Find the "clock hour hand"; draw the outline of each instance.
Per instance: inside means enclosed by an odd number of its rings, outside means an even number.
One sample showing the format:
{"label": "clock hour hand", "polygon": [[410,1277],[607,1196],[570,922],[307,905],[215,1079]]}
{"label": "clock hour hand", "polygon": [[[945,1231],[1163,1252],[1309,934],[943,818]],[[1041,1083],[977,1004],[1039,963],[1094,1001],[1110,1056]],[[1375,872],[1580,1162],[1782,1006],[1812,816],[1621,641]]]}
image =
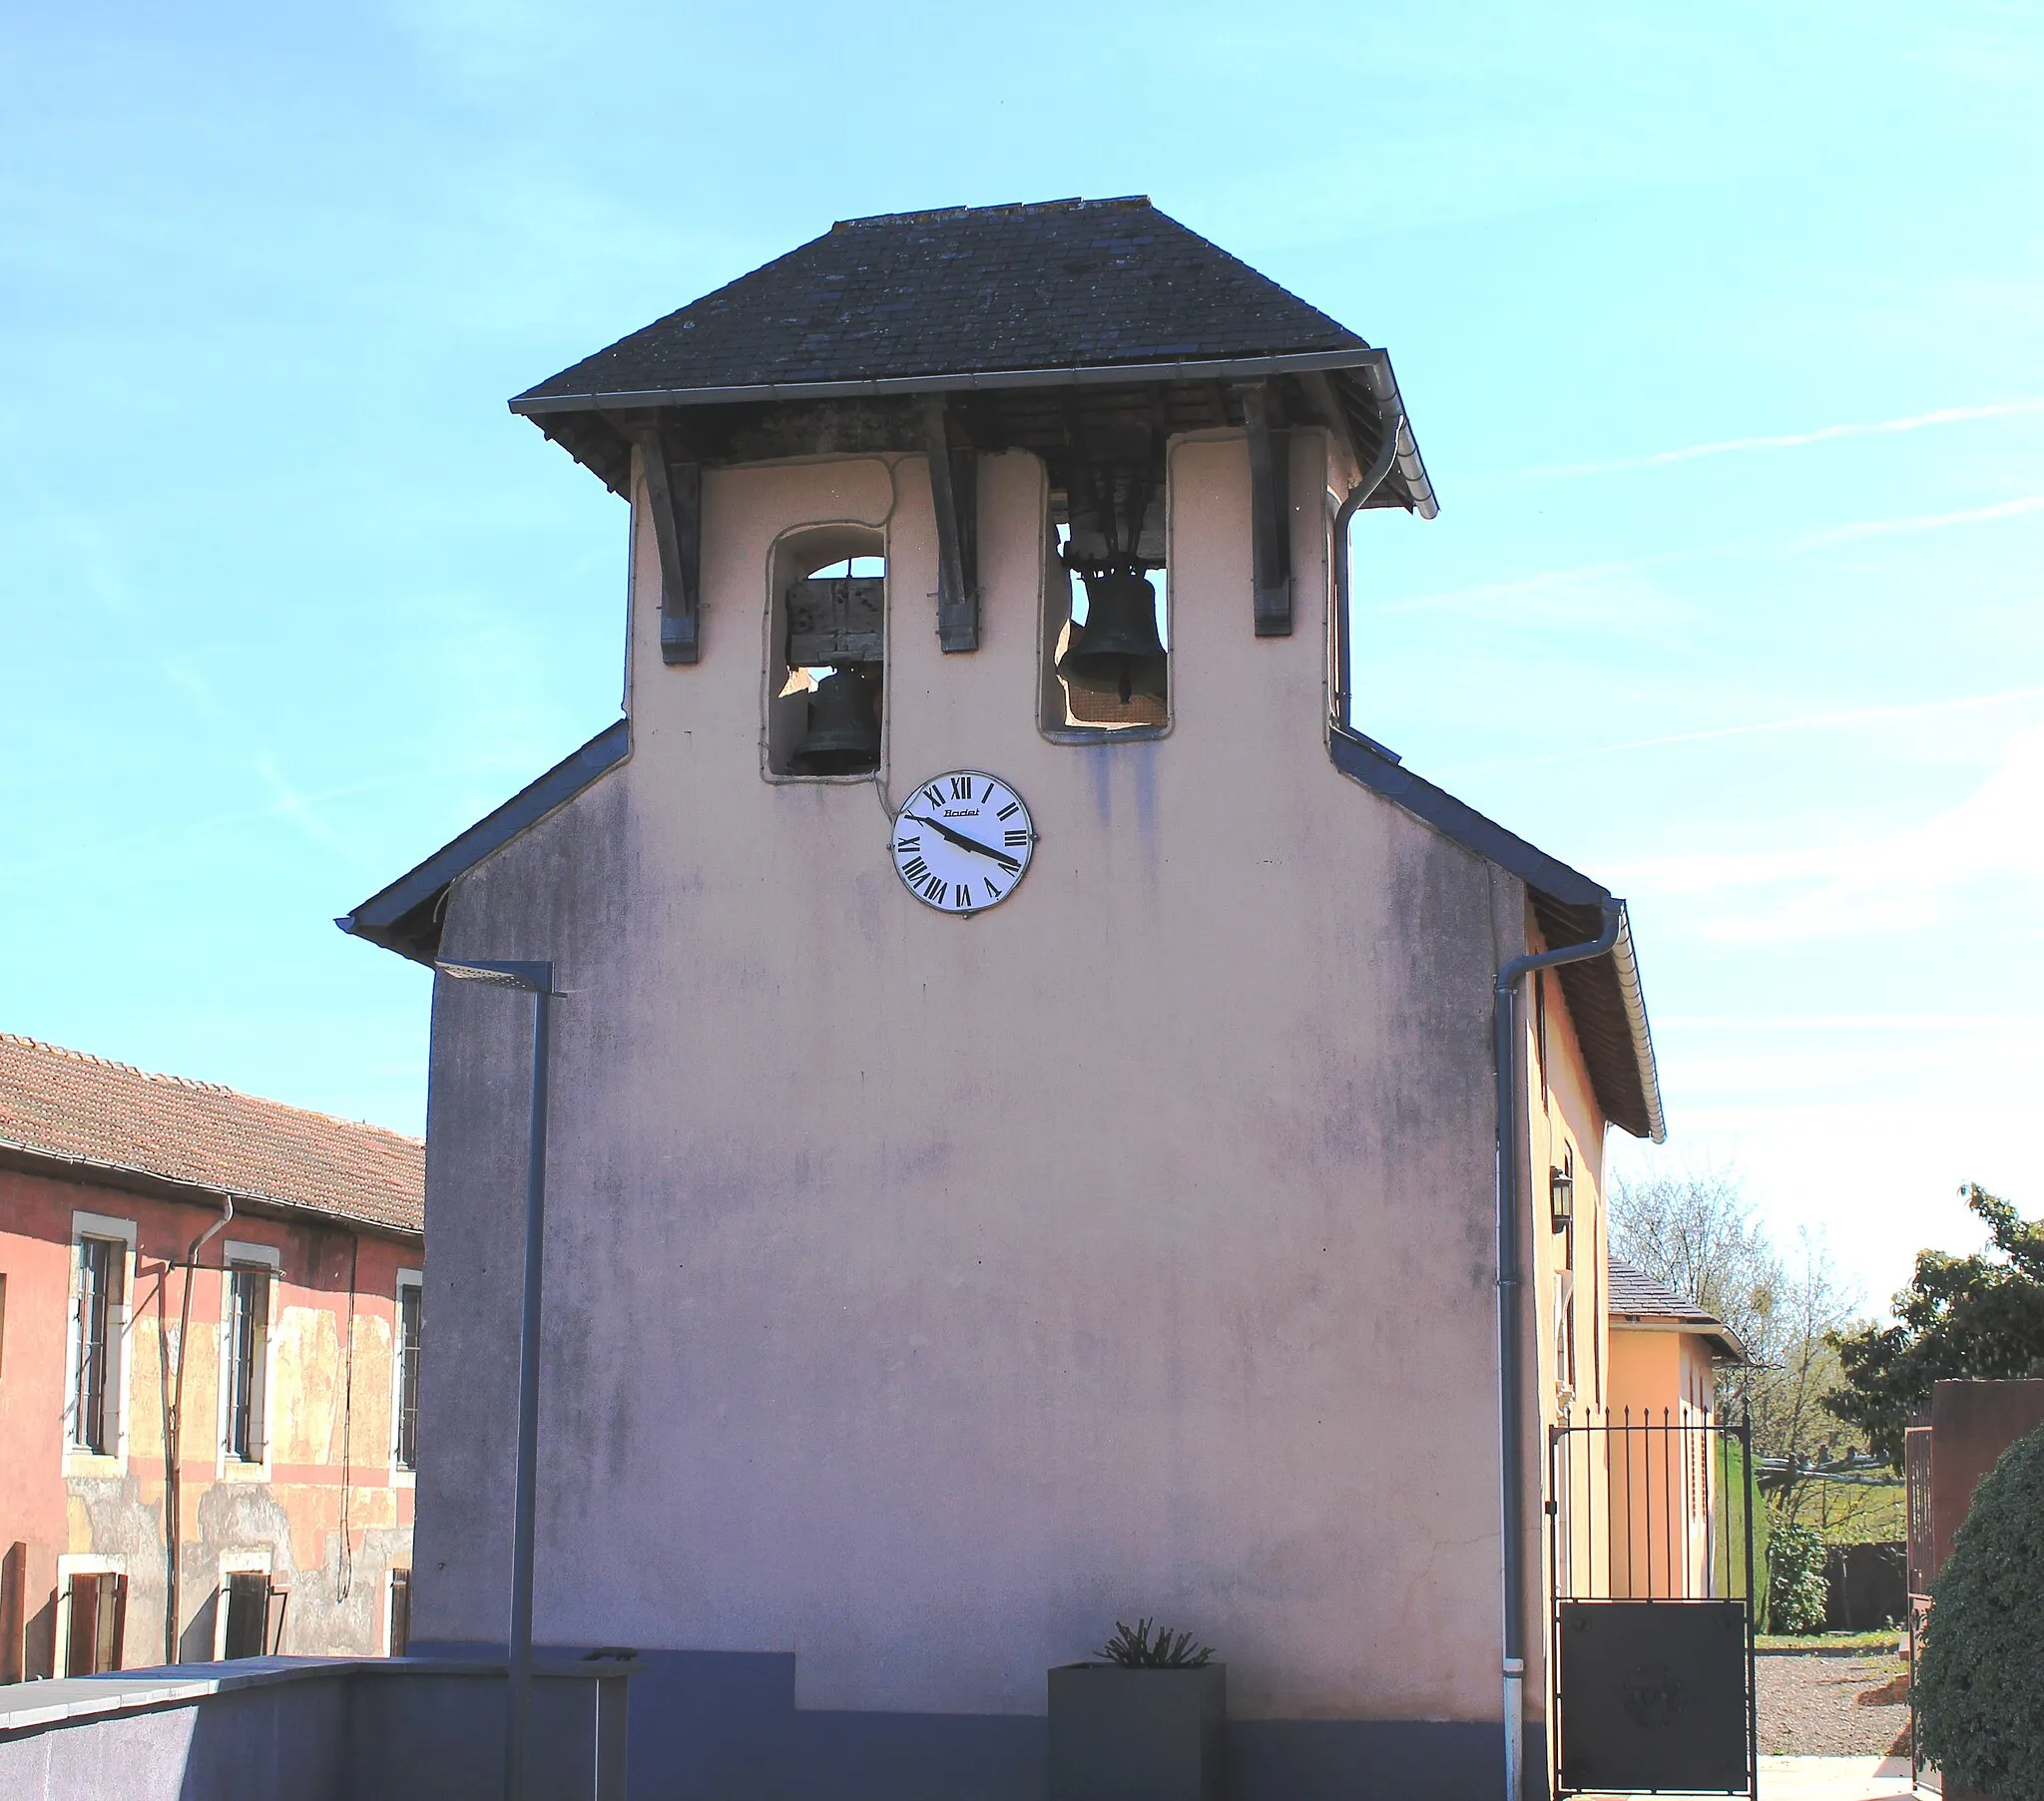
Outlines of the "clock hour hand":
{"label": "clock hour hand", "polygon": [[1010,873],[1018,873],[1022,867],[1017,859],[978,840],[947,826],[934,818],[913,814],[904,808],[902,816],[920,825],[929,826],[958,846],[994,861]]}

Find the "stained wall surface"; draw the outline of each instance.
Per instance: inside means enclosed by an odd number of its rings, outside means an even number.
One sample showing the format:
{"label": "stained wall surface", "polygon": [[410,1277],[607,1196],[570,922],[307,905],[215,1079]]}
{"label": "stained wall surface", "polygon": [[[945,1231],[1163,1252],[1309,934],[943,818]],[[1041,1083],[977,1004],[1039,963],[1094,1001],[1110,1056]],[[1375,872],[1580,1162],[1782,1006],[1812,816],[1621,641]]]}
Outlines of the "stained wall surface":
{"label": "stained wall surface", "polygon": [[[634,545],[628,760],[455,885],[442,954],[555,960],[558,984],[549,1173],[537,1630],[548,1641],[792,1654],[799,1707],[917,1713],[1041,1714],[1046,1665],[1085,1656],[1121,1618],[1156,1614],[1221,1647],[1234,1719],[1497,1720],[1499,1579],[1491,978],[1528,940],[1520,885],[1333,770],[1325,746],[1328,450],[1306,432],[1291,448],[1296,635],[1252,636],[1247,451],[1239,434],[1177,441],[1170,456],[1173,729],[1160,741],[1054,745],[1036,729],[1046,479],[1028,455],[981,462],[982,649],[945,658],[934,639],[935,541],[922,459],[845,458],[705,474],[703,663],[667,669],[658,656],[658,557],[642,514]],[[431,1464],[423,1471],[414,1631],[430,1641],[502,1642],[529,1002],[443,980],[435,997],[428,1167]],[[767,566],[778,534],[831,521],[881,526],[890,560],[886,783],[768,783],[760,773]],[[888,862],[889,800],[952,766],[992,770],[1025,795],[1042,839],[1013,899],[970,921],[938,916],[902,891]]]}
{"label": "stained wall surface", "polygon": [[[414,1477],[393,1465],[392,1341],[399,1269],[420,1267],[421,1244],[337,1224],[286,1221],[242,1210],[204,1251],[192,1286],[180,1434],[178,1659],[212,1658],[224,1561],[266,1559],[273,1582],[290,1596],[271,1617],[283,1651],[374,1653],[386,1650],[388,1572],[409,1566]],[[0,1168],[0,1270],[8,1279],[0,1381],[0,1548],[9,1562],[7,1640],[0,1678],[60,1675],[66,1643],[59,1596],[71,1568],[106,1568],[127,1577],[121,1667],[166,1662],[167,1401],[175,1389],[185,1311],[185,1262],[196,1239],[222,1218],[221,1206]],[[133,1236],[124,1277],[125,1319],[113,1367],[120,1431],[113,1453],[97,1457],[66,1445],[66,1387],[77,1256],[74,1239],[82,1215],[102,1234],[124,1225]],[[266,1456],[257,1464],[228,1458],[222,1441],[223,1246],[232,1241],[274,1255],[266,1365]]]}

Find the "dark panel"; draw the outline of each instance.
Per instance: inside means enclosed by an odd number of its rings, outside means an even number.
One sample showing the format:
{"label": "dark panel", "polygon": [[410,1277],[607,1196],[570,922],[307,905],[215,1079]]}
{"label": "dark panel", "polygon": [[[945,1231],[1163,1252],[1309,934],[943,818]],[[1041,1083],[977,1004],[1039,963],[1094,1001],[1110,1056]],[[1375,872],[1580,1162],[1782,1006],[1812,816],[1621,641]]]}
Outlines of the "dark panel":
{"label": "dark panel", "polygon": [[948,653],[973,652],[979,648],[979,594],[977,556],[977,456],[959,415],[938,397],[924,403],[923,420],[939,555],[937,627],[941,651]]}
{"label": "dark panel", "polygon": [[1253,382],[1238,389],[1246,420],[1251,483],[1254,634],[1259,637],[1288,637],[1292,630],[1292,586],[1290,561],[1289,432],[1274,429],[1272,397],[1267,384]]}
{"label": "dark panel", "polygon": [[1744,1601],[1562,1601],[1556,1604],[1560,1705],[1560,1787],[1566,1791],[1684,1790],[1735,1793],[1749,1789],[1747,1616]]}

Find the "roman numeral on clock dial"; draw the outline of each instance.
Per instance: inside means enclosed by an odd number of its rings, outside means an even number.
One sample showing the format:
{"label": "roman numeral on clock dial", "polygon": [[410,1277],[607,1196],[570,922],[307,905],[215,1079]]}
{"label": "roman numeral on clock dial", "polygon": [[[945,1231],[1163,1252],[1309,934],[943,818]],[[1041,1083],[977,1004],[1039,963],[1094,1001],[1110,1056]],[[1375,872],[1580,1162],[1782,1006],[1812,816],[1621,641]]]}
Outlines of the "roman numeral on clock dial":
{"label": "roman numeral on clock dial", "polygon": [[887,849],[904,888],[925,906],[953,917],[971,917],[1004,901],[1015,892],[1033,856],[1037,836],[1025,802],[1007,783],[983,770],[959,769],[938,774],[916,787],[896,815]]}

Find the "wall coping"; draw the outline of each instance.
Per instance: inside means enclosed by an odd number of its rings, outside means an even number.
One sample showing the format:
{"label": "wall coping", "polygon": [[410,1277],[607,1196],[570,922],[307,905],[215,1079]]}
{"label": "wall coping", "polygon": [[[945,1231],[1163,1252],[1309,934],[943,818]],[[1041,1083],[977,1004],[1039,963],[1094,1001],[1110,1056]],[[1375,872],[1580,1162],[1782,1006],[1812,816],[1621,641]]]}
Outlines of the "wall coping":
{"label": "wall coping", "polygon": [[[169,1666],[12,1684],[0,1689],[0,1736],[118,1715],[197,1703],[213,1696],[309,1680],[370,1676],[485,1677],[506,1675],[509,1666],[504,1658],[266,1656]],[[535,1678],[601,1680],[632,1676],[643,1667],[636,1656],[534,1659]]]}

